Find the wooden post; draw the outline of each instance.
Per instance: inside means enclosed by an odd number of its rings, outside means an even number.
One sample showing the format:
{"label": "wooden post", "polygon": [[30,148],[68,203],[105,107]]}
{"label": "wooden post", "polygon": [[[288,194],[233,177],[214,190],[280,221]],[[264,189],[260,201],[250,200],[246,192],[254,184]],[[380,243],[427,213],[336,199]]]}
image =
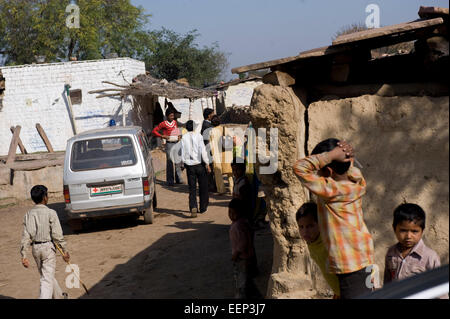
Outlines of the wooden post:
{"label": "wooden post", "polygon": [[[22,154],[28,154],[28,153],[21,140],[19,136],[19,138],[18,145],[20,149]],[[12,126],[10,129],[13,135],[14,135],[14,130],[16,129]]]}
{"label": "wooden post", "polygon": [[189,120],[192,120],[193,108],[193,99],[190,98],[189,101],[190,105],[189,106]]}
{"label": "wooden post", "polygon": [[14,130],[14,131],[10,146],[7,159],[6,161],[6,165],[10,165],[15,162],[16,153],[19,141],[20,132],[21,130],[21,126],[16,126]]}
{"label": "wooden post", "polygon": [[124,98],[122,95],[121,99],[122,115],[122,126],[126,126],[126,116],[124,108]]}
{"label": "wooden post", "polygon": [[71,99],[70,94],[70,89],[69,91],[70,86],[67,84],[66,86],[65,84],[65,89],[68,102],[70,117],[73,127],[73,131],[74,135],[77,135],[77,131],[75,119],[73,111],[73,108]]}
{"label": "wooden post", "polygon": [[39,134],[43,140],[47,149],[49,153],[53,153],[54,151],[50,142],[45,132],[42,127],[38,122],[36,125],[36,128]]}
{"label": "wooden post", "polygon": [[216,111],[216,106],[215,99],[216,98],[212,97],[211,96],[212,102],[214,113],[218,113]]}
{"label": "wooden post", "polygon": [[202,114],[204,110],[204,105],[203,98],[201,98]]}

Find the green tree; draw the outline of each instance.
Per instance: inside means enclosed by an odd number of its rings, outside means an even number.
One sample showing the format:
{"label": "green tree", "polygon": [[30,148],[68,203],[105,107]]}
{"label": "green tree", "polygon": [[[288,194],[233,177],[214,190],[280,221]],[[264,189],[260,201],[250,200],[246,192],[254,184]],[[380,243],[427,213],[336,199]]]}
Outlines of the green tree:
{"label": "green tree", "polygon": [[112,55],[135,58],[145,61],[148,69],[154,77],[170,80],[187,78],[191,85],[197,87],[218,82],[228,62],[225,54],[219,51],[217,42],[208,47],[199,48],[195,41],[199,35],[195,30],[182,35],[166,29],[155,31],[146,30],[151,15],[145,14],[143,7],[134,7],[129,0],[78,0],[80,28],[69,28],[65,23],[70,14],[65,11],[70,0],[0,0],[0,62],[9,65],[29,64],[35,62],[37,56],[45,56],[45,62],[55,62],[66,61],[73,56],[80,60],[101,59]]}
{"label": "green tree", "polygon": [[52,0],[0,0],[0,52],[7,65],[27,64],[35,62],[35,56],[45,56],[47,62],[67,61],[69,57],[74,56],[80,60],[105,58],[108,54],[116,54],[120,57],[125,56],[138,58],[147,54],[152,49],[152,44],[145,28],[150,16],[144,13],[144,8],[133,6],[129,0],[81,0],[77,1],[80,11],[80,28],[67,28],[66,19],[69,14],[65,11],[70,1]]}
{"label": "green tree", "polygon": [[220,79],[228,63],[226,54],[220,51],[217,42],[208,47],[199,48],[195,40],[199,35],[195,29],[183,35],[164,28],[160,30],[154,31],[150,33],[153,40],[154,47],[151,53],[145,57],[147,68],[151,75],[157,78],[164,78],[170,81],[182,78],[186,78],[192,87],[202,87],[209,84],[217,83]]}

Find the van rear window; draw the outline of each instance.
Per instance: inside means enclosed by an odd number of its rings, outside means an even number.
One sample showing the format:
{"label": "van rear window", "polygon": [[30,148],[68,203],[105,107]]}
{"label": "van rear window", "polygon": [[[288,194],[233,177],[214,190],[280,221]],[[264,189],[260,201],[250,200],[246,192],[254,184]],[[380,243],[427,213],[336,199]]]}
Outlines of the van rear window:
{"label": "van rear window", "polygon": [[71,164],[71,169],[74,171],[81,171],[129,166],[135,165],[137,161],[132,141],[130,137],[116,137],[110,138],[94,139],[75,142],[72,149]]}

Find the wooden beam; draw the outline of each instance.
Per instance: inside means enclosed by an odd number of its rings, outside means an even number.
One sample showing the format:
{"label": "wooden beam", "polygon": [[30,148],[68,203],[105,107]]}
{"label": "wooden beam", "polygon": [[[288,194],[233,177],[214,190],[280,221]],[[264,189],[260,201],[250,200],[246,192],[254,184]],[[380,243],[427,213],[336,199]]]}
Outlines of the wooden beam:
{"label": "wooden beam", "polygon": [[234,68],[230,71],[234,74],[237,74],[247,72],[249,71],[262,69],[269,68],[273,66],[297,60],[300,56],[292,56],[294,57],[289,57],[265,62],[253,64],[245,66]]}
{"label": "wooden beam", "polygon": [[18,170],[25,171],[41,169],[47,167],[63,165],[64,163],[64,158],[58,158],[60,159],[48,160],[38,160],[32,161],[18,162],[12,163],[9,167],[13,170]]}
{"label": "wooden beam", "polygon": [[44,130],[40,124],[38,122],[36,125],[36,128],[39,134],[43,140],[46,147],[49,153],[53,153],[54,151],[52,146]]}
{"label": "wooden beam", "polygon": [[[15,162],[27,161],[38,160],[52,160],[62,158],[64,158],[66,152],[62,151],[58,151],[60,152],[49,153],[45,153],[25,154],[26,155],[21,154],[17,154],[15,158]],[[0,161],[6,161],[7,156],[0,156]]]}
{"label": "wooden beam", "polygon": [[[19,136],[19,140],[18,145],[20,149],[22,154],[28,154],[28,153],[21,140]],[[10,129],[12,134],[14,134],[14,129],[16,129],[12,126]]]}
{"label": "wooden beam", "polygon": [[328,46],[318,48],[314,49],[305,51],[299,53],[299,55],[270,61],[248,65],[232,69],[232,73],[236,74],[254,70],[264,69],[299,60],[304,59],[316,57],[320,57],[333,54],[339,53],[351,50],[351,48],[347,46],[340,46],[338,47]]}
{"label": "wooden beam", "polygon": [[13,163],[14,163],[16,155],[17,147],[18,147],[19,139],[21,128],[21,126],[16,126],[14,130],[13,136],[11,141],[7,159],[6,162],[7,167]]}
{"label": "wooden beam", "polygon": [[306,51],[300,52],[298,56],[298,57],[302,59],[314,57],[321,57],[327,55],[335,54],[344,52],[352,50],[351,49],[351,47],[347,46],[341,46],[337,47],[331,46],[324,46],[326,47],[322,47]]}
{"label": "wooden beam", "polygon": [[336,38],[332,43],[334,45],[348,44],[351,43],[365,40],[389,36],[402,33],[404,32],[415,31],[426,28],[434,27],[443,24],[444,22],[443,18],[438,18],[421,21],[416,21],[389,26],[378,28],[366,30],[349,34],[342,35]]}

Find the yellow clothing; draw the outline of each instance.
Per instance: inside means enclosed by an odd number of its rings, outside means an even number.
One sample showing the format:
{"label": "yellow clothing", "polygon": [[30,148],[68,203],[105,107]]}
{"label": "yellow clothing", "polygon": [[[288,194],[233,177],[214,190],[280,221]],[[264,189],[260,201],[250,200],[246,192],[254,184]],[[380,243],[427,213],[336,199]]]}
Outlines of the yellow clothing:
{"label": "yellow clothing", "polygon": [[210,133],[210,141],[211,151],[213,158],[213,167],[216,183],[218,193],[226,193],[223,175],[227,175],[228,177],[230,193],[233,186],[231,175],[232,174],[231,163],[233,159],[231,151],[223,152],[221,147],[224,128],[221,126],[213,127]]}
{"label": "yellow clothing", "polygon": [[340,291],[338,278],[336,274],[333,274],[326,271],[326,262],[328,258],[328,252],[322,240],[320,235],[317,240],[309,244],[308,245],[309,252],[311,257],[316,263],[319,267],[326,281],[330,287],[333,291],[335,295],[340,295]]}
{"label": "yellow clothing", "polygon": [[231,150],[223,152],[220,146],[222,146],[221,140],[223,136],[224,127],[220,126],[214,127],[211,131],[210,136],[211,150],[213,158],[213,162],[214,166],[220,168],[223,174],[232,174],[231,164],[233,160],[233,156]]}

